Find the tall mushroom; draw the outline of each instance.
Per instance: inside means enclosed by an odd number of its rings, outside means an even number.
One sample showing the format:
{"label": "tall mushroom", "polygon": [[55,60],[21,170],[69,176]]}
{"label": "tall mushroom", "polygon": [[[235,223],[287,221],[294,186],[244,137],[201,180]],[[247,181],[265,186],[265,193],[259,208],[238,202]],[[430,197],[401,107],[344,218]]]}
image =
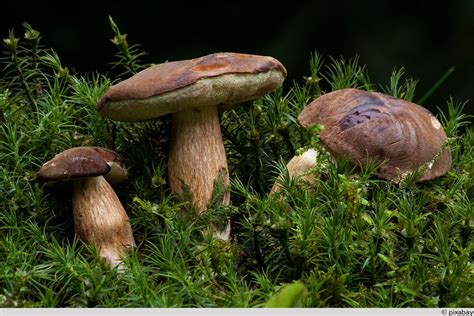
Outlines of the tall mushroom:
{"label": "tall mushroom", "polygon": [[124,180],[127,174],[118,154],[108,149],[97,147],[75,147],[59,153],[41,167],[37,174],[37,180],[41,182],[60,181],[68,180],[73,181],[73,189],[72,204],[75,232],[86,243],[95,244],[103,258],[113,267],[121,265],[121,259],[127,248],[136,246],[128,216],[115,192],[109,184],[106,178],[112,183],[118,183]]}
{"label": "tall mushroom", "polygon": [[[178,195],[183,194],[182,181],[186,184],[193,195],[194,202],[200,213],[205,210],[211,197],[216,180],[221,177],[225,185],[229,184],[228,166],[219,123],[218,109],[256,99],[271,92],[282,84],[286,76],[286,70],[282,64],[273,57],[233,53],[217,53],[194,59],[170,62],[156,65],[140,72],[128,79],[113,86],[103,95],[98,104],[98,109],[102,115],[113,120],[126,121],[138,121],[149,120],[173,112],[170,150],[168,164],[169,177],[171,190]],[[223,198],[223,203],[228,204],[231,200],[228,192]]]}
{"label": "tall mushroom", "polygon": [[320,139],[334,156],[348,156],[355,165],[364,165],[369,160],[384,162],[376,172],[376,176],[395,182],[399,181],[406,175],[421,166],[426,166],[426,170],[417,181],[424,181],[433,179],[446,173],[451,168],[451,153],[449,147],[442,148],[447,138],[445,133],[440,123],[433,114],[426,109],[413,103],[380,93],[366,91],[355,89],[342,89],[322,95],[314,100],[298,116],[299,123],[306,128],[315,124],[323,124],[326,128],[320,135]]}

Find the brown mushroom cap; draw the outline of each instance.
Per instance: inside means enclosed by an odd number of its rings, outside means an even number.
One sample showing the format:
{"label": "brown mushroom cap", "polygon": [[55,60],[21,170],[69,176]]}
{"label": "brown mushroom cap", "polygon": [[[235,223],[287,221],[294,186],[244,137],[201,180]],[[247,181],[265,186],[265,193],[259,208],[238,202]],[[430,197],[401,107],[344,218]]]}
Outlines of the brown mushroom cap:
{"label": "brown mushroom cap", "polygon": [[282,83],[287,75],[286,70],[280,62],[272,57],[234,53],[217,53],[189,60],[176,61],[159,64],[146,69],[136,74],[130,78],[111,87],[98,102],[98,109],[101,114],[113,120],[126,121],[139,121],[152,119],[167,114],[200,106],[217,105],[228,105],[241,103],[258,98],[272,91]]}
{"label": "brown mushroom cap", "polygon": [[447,139],[446,135],[439,121],[426,109],[413,103],[380,93],[364,91],[356,89],[344,89],[325,94],[311,102],[297,117],[301,125],[306,128],[315,124],[323,124],[325,129],[320,136],[321,140],[335,156],[348,156],[354,164],[363,165],[369,160],[386,161],[378,170],[376,175],[384,179],[396,181],[405,174],[426,163],[428,168],[418,181],[430,180],[446,173],[451,168],[451,153],[449,147],[445,149],[434,163],[430,163]]}
{"label": "brown mushroom cap", "polygon": [[66,150],[56,155],[49,161],[44,164],[37,173],[37,180],[41,182],[57,181],[66,180],[70,180],[78,178],[91,177],[110,174],[109,181],[113,183],[117,183],[126,179],[127,172],[122,163],[118,154],[111,150],[99,147],[75,147]]}

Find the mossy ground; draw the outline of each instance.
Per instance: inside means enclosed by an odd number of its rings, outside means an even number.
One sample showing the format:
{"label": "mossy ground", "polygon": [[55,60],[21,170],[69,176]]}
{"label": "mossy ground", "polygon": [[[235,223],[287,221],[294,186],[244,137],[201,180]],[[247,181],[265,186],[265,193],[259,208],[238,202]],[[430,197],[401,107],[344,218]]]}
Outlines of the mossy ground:
{"label": "mossy ground", "polygon": [[[415,95],[416,80],[403,79],[403,69],[393,71],[388,87],[371,83],[367,71],[356,58],[323,60],[317,53],[311,56],[307,77],[237,110],[227,111],[221,119],[232,182],[232,206],[223,206],[213,200],[206,215],[198,217],[190,201],[171,197],[166,180],[166,159],[169,137],[169,117],[144,123],[116,123],[103,118],[96,110],[97,100],[111,84],[147,66],[139,60],[144,56],[136,46],[131,46],[111,20],[115,35],[113,42],[119,50],[109,74],[71,73],[53,50],[42,47],[39,32],[25,24],[25,35],[17,38],[13,31],[3,43],[0,90],[0,307],[262,307],[283,285],[299,281],[305,286],[298,303],[305,307],[474,307],[473,229],[474,217],[474,131],[462,109],[464,103],[448,99],[437,113],[449,136],[454,165],[447,176],[418,185],[409,179],[400,185],[391,184],[373,177],[374,166],[356,170],[345,160],[333,161],[322,154],[320,164],[313,171],[318,179],[310,183],[297,183],[283,175],[281,192],[270,197],[268,193],[278,174],[285,174],[285,164],[301,147],[314,146],[321,149],[316,135],[306,131],[297,123],[296,116],[310,100],[327,91],[349,87],[382,91],[411,101]],[[49,188],[35,182],[35,173],[43,163],[64,149],[83,145],[104,146],[121,153],[129,171],[129,180],[115,189],[129,214],[138,247],[125,260],[126,270],[122,273],[109,268],[99,257],[93,246],[84,244],[74,235],[69,187]],[[221,223],[228,217],[232,218],[233,242],[223,242],[201,234],[209,222]],[[216,198],[226,189],[217,185]]]}

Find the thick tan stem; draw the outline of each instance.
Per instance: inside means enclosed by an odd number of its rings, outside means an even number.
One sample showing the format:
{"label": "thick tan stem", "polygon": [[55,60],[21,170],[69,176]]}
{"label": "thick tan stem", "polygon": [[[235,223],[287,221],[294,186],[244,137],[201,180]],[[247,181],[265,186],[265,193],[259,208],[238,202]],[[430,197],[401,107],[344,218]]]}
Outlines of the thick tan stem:
{"label": "thick tan stem", "polygon": [[[169,170],[170,185],[172,192],[181,195],[183,194],[182,181],[188,186],[193,196],[194,202],[200,213],[205,211],[214,189],[215,182],[221,177],[225,186],[229,185],[229,180],[227,160],[221,134],[218,114],[215,106],[207,106],[183,111],[173,114],[171,147],[170,149],[168,166]],[[222,203],[230,204],[230,193],[226,192]]]}
{"label": "thick tan stem", "polygon": [[112,188],[103,176],[74,180],[73,205],[73,210],[75,231],[84,242],[96,245],[102,257],[113,267],[121,264],[121,257],[127,248],[136,246],[128,216],[116,194]]}

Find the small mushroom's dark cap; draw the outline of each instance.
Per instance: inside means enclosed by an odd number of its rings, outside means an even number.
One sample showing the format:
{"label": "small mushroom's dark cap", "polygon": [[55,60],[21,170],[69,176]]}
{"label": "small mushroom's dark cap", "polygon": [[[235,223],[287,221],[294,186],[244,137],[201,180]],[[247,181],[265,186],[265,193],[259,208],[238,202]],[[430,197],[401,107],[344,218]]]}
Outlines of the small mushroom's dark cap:
{"label": "small mushroom's dark cap", "polygon": [[136,121],[153,119],[163,115],[199,106],[220,105],[225,106],[238,104],[258,98],[272,91],[282,84],[287,74],[285,67],[274,57],[226,52],[212,54],[195,59],[167,62],[150,67],[111,87],[98,102],[98,109],[101,114],[113,120],[126,121]]}
{"label": "small mushroom's dark cap", "polygon": [[37,180],[41,182],[68,180],[79,178],[92,177],[108,174],[112,168],[110,164],[112,161],[121,166],[120,162],[120,158],[117,153],[108,149],[97,147],[76,147],[65,150],[55,156],[41,167],[37,174]]}
{"label": "small mushroom's dark cap", "polygon": [[[384,179],[396,181],[408,172],[414,171],[418,167],[426,164],[428,168],[418,181],[430,180],[446,173],[451,167],[451,154],[449,146],[439,153],[447,138],[445,132],[440,123],[433,114],[426,109],[416,104],[381,93],[371,92],[355,89],[342,89],[322,95],[309,104],[297,117],[301,125],[306,128],[315,124],[321,124],[325,126],[325,130],[319,135],[322,141],[335,156],[345,156],[350,158],[353,163],[363,165],[369,160],[381,162],[385,162],[378,170],[376,175]],[[431,163],[437,154],[441,154],[435,162]]]}

